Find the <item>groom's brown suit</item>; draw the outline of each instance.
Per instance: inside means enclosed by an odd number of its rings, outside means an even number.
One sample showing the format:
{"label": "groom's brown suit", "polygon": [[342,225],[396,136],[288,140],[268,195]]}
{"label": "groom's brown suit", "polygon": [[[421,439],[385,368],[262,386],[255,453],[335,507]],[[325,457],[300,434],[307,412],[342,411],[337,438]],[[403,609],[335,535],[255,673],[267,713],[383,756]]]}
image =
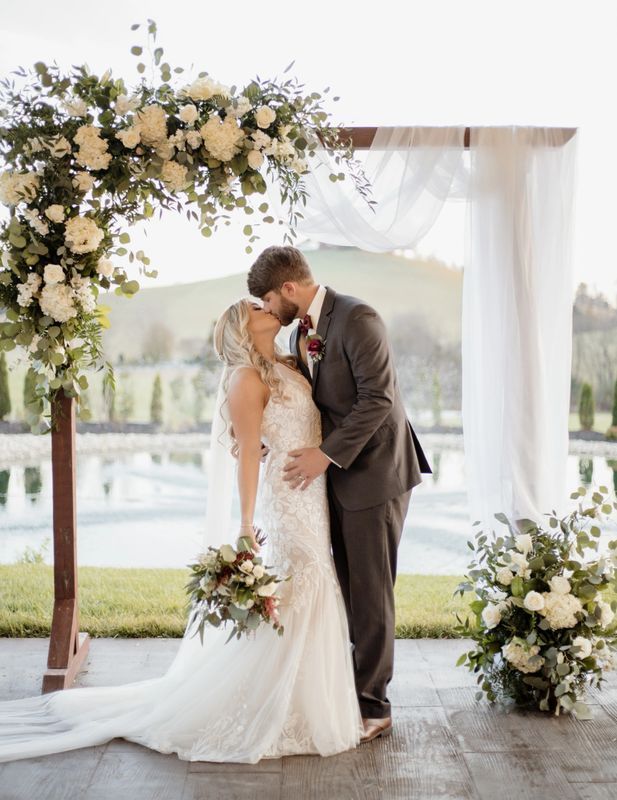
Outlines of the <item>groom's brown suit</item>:
{"label": "groom's brown suit", "polygon": [[[343,295],[327,288],[316,332],[326,341],[323,358],[313,364],[312,390],[314,400],[321,412],[323,440],[321,448],[335,463],[328,467],[327,476],[333,555],[346,606],[353,648],[356,688],[363,717],[380,718],[391,716],[387,688],[393,673],[394,645],[394,587],[398,546],[413,487],[421,482],[421,473],[431,469],[404,411],[384,322],[375,310],[357,298]],[[297,327],[291,337],[291,351],[296,354],[305,377],[312,379],[300,353]]]}

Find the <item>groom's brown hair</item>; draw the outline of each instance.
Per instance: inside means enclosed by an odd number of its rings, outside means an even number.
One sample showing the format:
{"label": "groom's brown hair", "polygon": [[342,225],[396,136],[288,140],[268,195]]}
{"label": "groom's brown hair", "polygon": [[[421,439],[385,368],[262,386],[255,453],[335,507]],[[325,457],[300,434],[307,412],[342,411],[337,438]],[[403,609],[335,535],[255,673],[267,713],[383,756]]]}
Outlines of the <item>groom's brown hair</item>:
{"label": "groom's brown hair", "polygon": [[261,298],[271,291],[280,291],[282,284],[288,281],[300,283],[312,283],[314,279],[308,263],[300,250],[292,246],[272,246],[265,248],[250,268],[247,279],[248,290],[252,296]]}

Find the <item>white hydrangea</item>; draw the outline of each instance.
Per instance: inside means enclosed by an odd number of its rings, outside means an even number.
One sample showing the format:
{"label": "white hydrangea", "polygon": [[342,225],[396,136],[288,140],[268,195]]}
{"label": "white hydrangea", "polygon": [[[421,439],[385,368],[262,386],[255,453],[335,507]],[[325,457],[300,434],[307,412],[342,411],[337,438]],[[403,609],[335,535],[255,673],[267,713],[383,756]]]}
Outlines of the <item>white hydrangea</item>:
{"label": "white hydrangea", "polygon": [[25,173],[13,172],[8,170],[0,174],[0,203],[11,206],[16,205],[23,201],[30,203],[36,196],[40,184],[40,180],[39,176],[33,173]]}
{"label": "white hydrangea", "polygon": [[108,167],[112,157],[108,150],[108,143],[100,137],[101,129],[92,125],[82,125],[77,131],[74,138],[74,142],[78,145],[79,149],[75,160],[83,167],[87,167],[94,170],[106,169]]}
{"label": "white hydrangea", "polygon": [[271,144],[272,140],[270,136],[261,130],[257,130],[252,133],[250,137],[253,142],[254,149],[261,150],[268,147]]}
{"label": "white hydrangea", "polygon": [[58,264],[47,264],[44,269],[44,280],[46,284],[59,283],[64,282],[65,275],[63,267]]}
{"label": "white hydrangea", "polygon": [[184,151],[186,143],[186,131],[179,129],[176,133],[170,136],[167,141],[169,145],[176,149],[180,151]]}
{"label": "white hydrangea", "polygon": [[291,167],[295,172],[299,174],[303,174],[307,172],[308,168],[308,164],[306,160],[300,158],[296,158],[291,161]]}
{"label": "white hydrangea", "polygon": [[65,227],[65,241],[71,251],[81,254],[95,251],[104,237],[104,233],[91,218],[76,216],[68,220]]}
{"label": "white hydrangea", "polygon": [[245,137],[243,131],[239,128],[236,119],[227,116],[223,122],[218,116],[214,116],[205,123],[200,129],[200,133],[202,136],[206,147],[212,157],[221,161],[230,161],[240,150],[240,145]]}
{"label": "white hydrangea", "polygon": [[533,546],[533,541],[531,535],[528,533],[515,536],[515,541],[517,549],[521,552],[526,555],[532,550]]}
{"label": "white hydrangea", "polygon": [[280,141],[277,139],[272,139],[270,144],[264,150],[264,154],[273,156],[282,162],[288,162],[296,157],[296,151],[292,143],[288,141]]}
{"label": "white hydrangea", "polygon": [[30,305],[34,296],[36,297],[42,283],[42,277],[36,273],[30,273],[27,278],[25,283],[17,284],[18,296],[18,304],[22,307],[26,307]]}
{"label": "white hydrangea", "polygon": [[255,111],[255,121],[259,128],[266,129],[276,120],[276,112],[268,106],[263,106]]}
{"label": "white hydrangea", "polygon": [[569,581],[566,577],[562,576],[554,575],[549,581],[549,585],[552,592],[559,594],[568,594],[571,590],[571,585]]}
{"label": "white hydrangea", "polygon": [[208,76],[198,78],[191,84],[184,89],[184,93],[194,100],[201,101],[209,100],[216,95],[226,98],[230,97],[230,88],[215,81]]}
{"label": "white hydrangea", "polygon": [[51,317],[58,322],[65,322],[77,315],[77,310],[74,304],[72,288],[64,283],[51,283],[44,286],[40,294],[39,302],[42,312]]}
{"label": "white hydrangea", "polygon": [[253,149],[248,153],[247,157],[248,165],[253,169],[258,170],[263,165],[264,161],[264,155],[258,150]]}
{"label": "white hydrangea", "polygon": [[140,101],[137,97],[130,97],[125,94],[121,94],[116,99],[113,104],[116,115],[123,116],[130,112],[135,110],[139,107]]}
{"label": "white hydrangea", "polygon": [[508,586],[512,583],[514,576],[513,572],[509,568],[504,566],[497,570],[496,575],[497,581],[503,585]]}
{"label": "white hydrangea", "polygon": [[31,341],[27,348],[29,352],[35,353],[38,348],[38,345],[41,339],[41,335],[37,333],[34,333]]}
{"label": "white hydrangea", "polygon": [[52,204],[46,209],[44,213],[47,218],[52,222],[56,223],[60,223],[64,220],[65,214],[63,206],[59,204]]}
{"label": "white hydrangea", "polygon": [[37,209],[24,209],[23,215],[33,229],[38,233],[43,236],[47,235],[49,232],[49,225],[39,217]]}
{"label": "white hydrangea", "polygon": [[580,600],[571,593],[565,594],[553,592],[543,592],[544,602],[544,607],[538,612],[546,618],[551,629],[569,628],[573,627],[579,622],[575,614],[582,611],[582,605]]}
{"label": "white hydrangea", "polygon": [[185,166],[173,161],[166,161],[163,165],[161,172],[161,177],[171,191],[180,191],[187,185],[187,169]]}
{"label": "white hydrangea", "polygon": [[545,603],[543,595],[540,593],[534,590],[527,592],[524,598],[523,603],[524,607],[528,610],[533,611],[538,611],[543,608]]}
{"label": "white hydrangea", "polygon": [[107,278],[112,276],[115,268],[113,264],[109,259],[105,257],[98,258],[97,267],[97,272],[101,275]]}
{"label": "white hydrangea", "polygon": [[129,149],[135,148],[141,141],[141,130],[139,125],[133,125],[127,129],[116,132],[115,137],[120,140],[125,147]]}
{"label": "white hydrangea", "polygon": [[24,149],[25,153],[28,155],[43,151],[45,148],[45,144],[43,140],[39,137],[30,137],[25,144]]}
{"label": "white hydrangea", "polygon": [[225,108],[225,112],[232,117],[239,118],[246,114],[252,109],[252,105],[249,99],[246,96],[242,95],[237,98],[235,104],[231,104]]}
{"label": "white hydrangea", "polygon": [[531,658],[538,655],[540,651],[539,645],[529,645],[518,640],[514,640],[502,646],[501,650],[506,660],[521,672],[530,673],[538,671],[544,665],[544,657],[536,658],[532,666],[530,663]]}
{"label": "white hydrangea", "polygon": [[73,297],[79,304],[84,313],[93,313],[96,307],[96,299],[93,294],[90,279],[76,274],[71,280],[70,284],[73,291]]}
{"label": "white hydrangea", "polygon": [[82,171],[78,171],[72,180],[72,186],[82,193],[86,193],[92,189],[94,185],[94,179],[88,172]]}
{"label": "white hydrangea", "polygon": [[154,104],[146,107],[137,112],[137,124],[140,130],[141,142],[146,145],[156,147],[167,140],[167,118],[165,110],[159,104]]}
{"label": "white hydrangea", "polygon": [[180,111],[178,115],[181,121],[187,124],[193,124],[199,118],[199,114],[198,110],[195,105],[189,103],[189,104],[183,106]]}

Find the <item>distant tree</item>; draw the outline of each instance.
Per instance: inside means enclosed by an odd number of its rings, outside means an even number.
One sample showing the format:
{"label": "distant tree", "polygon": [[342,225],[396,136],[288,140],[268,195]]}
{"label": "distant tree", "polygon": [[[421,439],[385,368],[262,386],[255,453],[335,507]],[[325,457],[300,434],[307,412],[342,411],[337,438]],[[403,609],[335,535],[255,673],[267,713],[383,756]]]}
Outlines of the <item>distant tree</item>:
{"label": "distant tree", "polygon": [[117,405],[117,418],[124,422],[128,421],[133,415],[135,405],[133,387],[128,373],[123,373],[120,377],[120,390],[118,394]]}
{"label": "distant tree", "polygon": [[162,385],[160,374],[157,373],[154,380],[151,404],[151,421],[159,425],[163,423],[163,408]]}
{"label": "distant tree", "polygon": [[584,383],[582,387],[579,406],[579,416],[581,428],[583,430],[589,431],[593,430],[595,411],[595,407],[592,386],[588,383]]}
{"label": "distant tree", "polygon": [[158,363],[169,360],[172,356],[174,352],[174,335],[171,329],[161,321],[155,321],[150,324],[142,341],[142,354],[145,361],[152,363]]}
{"label": "distant tree", "polygon": [[615,380],[614,389],[613,403],[612,412],[612,423],[611,423],[613,427],[617,427],[617,380]]}
{"label": "distant tree", "polygon": [[3,420],[11,411],[11,403],[6,358],[4,352],[0,352],[0,420]]}
{"label": "distant tree", "polygon": [[441,387],[439,374],[436,370],[433,375],[433,392],[432,401],[433,423],[436,427],[441,425],[442,402],[441,399]]}
{"label": "distant tree", "polygon": [[108,422],[113,422],[117,420],[116,393],[108,381],[103,384],[103,396],[104,406],[107,416]]}
{"label": "distant tree", "polygon": [[24,409],[26,409],[28,398],[32,397],[36,384],[36,372],[30,366],[27,371],[24,379],[23,394],[23,399]]}

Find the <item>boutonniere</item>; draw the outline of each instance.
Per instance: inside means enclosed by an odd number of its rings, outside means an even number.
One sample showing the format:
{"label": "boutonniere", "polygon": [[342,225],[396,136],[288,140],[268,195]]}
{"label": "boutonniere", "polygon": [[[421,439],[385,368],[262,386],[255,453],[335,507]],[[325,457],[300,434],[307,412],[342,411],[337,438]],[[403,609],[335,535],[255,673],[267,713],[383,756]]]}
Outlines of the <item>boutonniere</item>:
{"label": "boutonniere", "polygon": [[321,361],[325,354],[325,346],[326,342],[321,335],[315,333],[307,335],[306,340],[306,348],[308,356],[313,360],[313,362]]}

